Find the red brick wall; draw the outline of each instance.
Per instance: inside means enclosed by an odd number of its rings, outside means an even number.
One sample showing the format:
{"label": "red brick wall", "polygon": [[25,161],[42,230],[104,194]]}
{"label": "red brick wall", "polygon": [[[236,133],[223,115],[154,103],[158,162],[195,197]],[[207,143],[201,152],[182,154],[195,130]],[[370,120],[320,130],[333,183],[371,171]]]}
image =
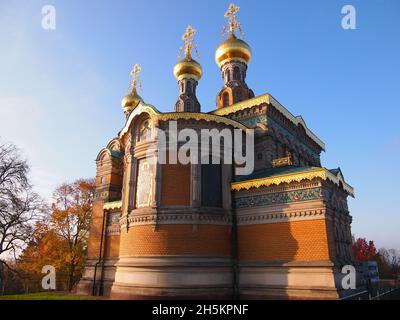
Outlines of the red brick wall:
{"label": "red brick wall", "polygon": [[162,167],[162,177],[161,200],[161,205],[168,206],[179,205],[190,206],[190,194],[191,174],[190,165],[184,165],[177,163],[179,164],[164,164]]}
{"label": "red brick wall", "polygon": [[309,261],[324,260],[329,260],[329,254],[326,224],[325,220],[310,220],[304,221],[277,223],[261,225],[254,225],[240,226],[238,229],[238,240],[239,256],[240,260],[271,260],[298,261],[311,260]]}
{"label": "red brick wall", "polygon": [[99,254],[99,250],[101,237],[103,217],[103,201],[96,201],[93,206],[91,222],[89,234],[88,245],[88,258],[93,259],[98,258]]}
{"label": "red brick wall", "polygon": [[119,255],[120,240],[120,236],[118,235],[114,235],[110,236],[107,236],[106,238],[105,249],[105,254],[104,252],[105,257],[118,257]]}
{"label": "red brick wall", "polygon": [[154,255],[196,255],[219,256],[230,256],[230,226],[204,225],[199,225],[197,231],[193,231],[192,225],[159,225],[156,231],[153,231],[152,226],[139,226],[131,227],[128,232],[121,230],[121,235],[120,256],[127,256]]}

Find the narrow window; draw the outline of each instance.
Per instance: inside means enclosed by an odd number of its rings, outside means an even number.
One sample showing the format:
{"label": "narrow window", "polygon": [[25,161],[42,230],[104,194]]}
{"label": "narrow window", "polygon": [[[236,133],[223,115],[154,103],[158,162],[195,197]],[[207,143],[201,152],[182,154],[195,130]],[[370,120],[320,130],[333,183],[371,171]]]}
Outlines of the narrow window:
{"label": "narrow window", "polygon": [[233,75],[233,79],[237,81],[241,81],[241,78],[240,71],[239,67],[234,67]]}
{"label": "narrow window", "polygon": [[223,95],[223,106],[225,107],[229,105],[229,94],[226,92],[224,92]]}
{"label": "narrow window", "polygon": [[201,200],[202,206],[207,207],[222,207],[222,193],[221,164],[212,164],[212,161],[210,157],[209,164],[201,164]]}

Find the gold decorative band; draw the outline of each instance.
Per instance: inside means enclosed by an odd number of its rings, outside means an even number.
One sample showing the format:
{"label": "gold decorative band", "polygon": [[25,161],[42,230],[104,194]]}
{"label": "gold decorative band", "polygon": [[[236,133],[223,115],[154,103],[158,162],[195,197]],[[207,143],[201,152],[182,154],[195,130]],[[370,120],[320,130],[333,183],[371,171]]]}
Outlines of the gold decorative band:
{"label": "gold decorative band", "polygon": [[107,210],[118,209],[122,208],[122,201],[120,200],[121,201],[108,202],[104,203],[103,208],[103,210]]}
{"label": "gold decorative band", "polygon": [[353,188],[349,185],[341,178],[336,176],[326,169],[324,168],[318,168],[305,171],[298,173],[293,173],[270,177],[256,179],[245,181],[235,182],[231,183],[231,189],[235,191],[246,190],[253,188],[267,187],[273,185],[279,185],[283,183],[301,182],[303,180],[312,180],[318,178],[324,180],[328,180],[338,185],[342,185],[344,190],[350,195],[354,197],[354,192]]}

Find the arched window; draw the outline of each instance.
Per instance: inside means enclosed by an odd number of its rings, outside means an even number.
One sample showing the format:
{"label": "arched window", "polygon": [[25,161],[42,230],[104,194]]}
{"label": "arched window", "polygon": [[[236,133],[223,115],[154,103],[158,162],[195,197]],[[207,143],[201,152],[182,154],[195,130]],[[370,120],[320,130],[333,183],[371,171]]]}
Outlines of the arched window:
{"label": "arched window", "polygon": [[192,86],[190,82],[187,82],[186,85],[187,89],[186,87],[186,93],[191,94],[192,92]]}
{"label": "arched window", "polygon": [[228,82],[231,81],[231,73],[229,69],[225,72],[227,72],[227,80]]}
{"label": "arched window", "polygon": [[233,80],[241,81],[241,79],[240,68],[236,66],[235,68],[234,66],[233,75]]}
{"label": "arched window", "polygon": [[201,205],[205,207],[222,207],[222,176],[221,164],[212,164],[212,160],[210,156],[209,164],[201,164]]}
{"label": "arched window", "polygon": [[229,105],[229,96],[228,92],[224,92],[223,95],[223,106],[225,107]]}

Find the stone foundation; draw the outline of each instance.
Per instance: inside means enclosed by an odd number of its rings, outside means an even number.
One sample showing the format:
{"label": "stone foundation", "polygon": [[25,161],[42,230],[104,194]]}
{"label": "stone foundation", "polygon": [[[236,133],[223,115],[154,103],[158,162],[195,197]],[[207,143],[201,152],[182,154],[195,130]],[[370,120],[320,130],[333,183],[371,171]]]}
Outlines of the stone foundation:
{"label": "stone foundation", "polygon": [[115,282],[112,287],[111,294],[111,298],[126,299],[136,298],[147,299],[161,298],[164,299],[229,299],[232,295],[232,271],[230,259],[208,257],[172,256],[164,257],[121,257],[117,265],[117,269],[115,278]]}

